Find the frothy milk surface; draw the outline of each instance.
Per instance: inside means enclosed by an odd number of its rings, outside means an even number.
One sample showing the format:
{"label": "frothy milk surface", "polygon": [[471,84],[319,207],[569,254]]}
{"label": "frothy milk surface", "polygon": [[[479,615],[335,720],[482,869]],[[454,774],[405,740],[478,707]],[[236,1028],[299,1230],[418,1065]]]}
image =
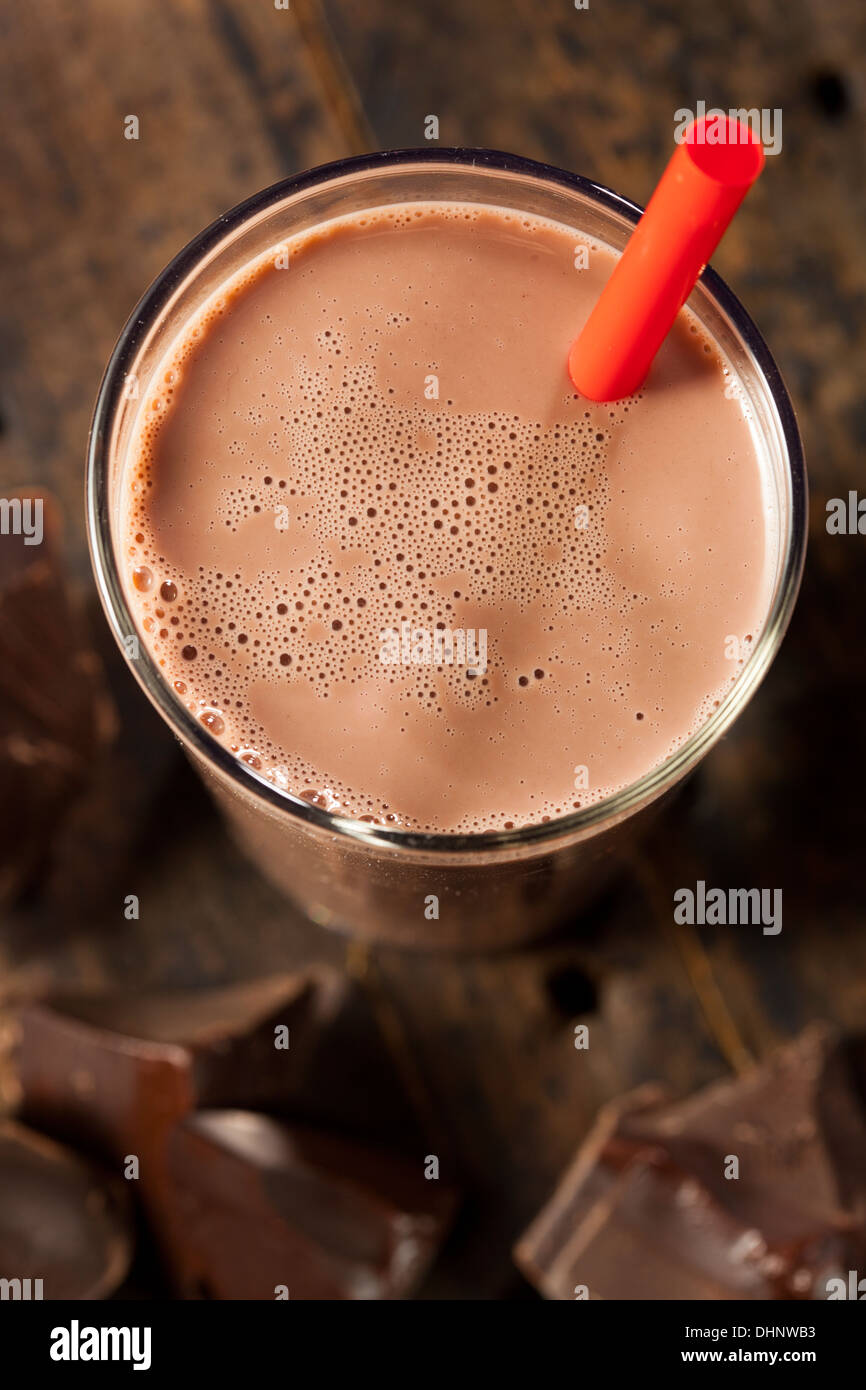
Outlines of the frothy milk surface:
{"label": "frothy milk surface", "polygon": [[663,761],[707,718],[729,687],[766,619],[771,586],[771,520],[756,447],[730,374],[691,316],[682,312],[640,395],[603,407],[576,397],[566,374],[567,353],[614,265],[613,253],[567,228],[522,214],[468,205],[412,204],[374,210],[331,223],[276,248],[215,297],[175,347],[146,392],[122,493],[123,578],[145,642],[178,696],[214,737],[280,787],[330,810],[394,827],[442,832],[499,830],[555,818],[623,788]]}

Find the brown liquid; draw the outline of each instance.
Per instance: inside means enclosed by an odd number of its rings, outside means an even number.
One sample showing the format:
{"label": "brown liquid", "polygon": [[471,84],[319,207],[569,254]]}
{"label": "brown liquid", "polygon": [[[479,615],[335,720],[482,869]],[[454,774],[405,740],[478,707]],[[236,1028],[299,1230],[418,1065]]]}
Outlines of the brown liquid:
{"label": "brown liquid", "polygon": [[[126,580],[147,643],[183,702],[221,742],[282,787],[339,813],[412,829],[480,831],[556,818],[635,781],[681,745],[721,700],[762,627],[769,600],[769,515],[756,448],[742,405],[725,394],[730,375],[688,314],[682,313],[640,396],[610,407],[575,398],[566,374],[567,352],[612,268],[613,254],[560,226],[505,211],[411,205],[346,218],[275,251],[217,297],[168,362],[144,403],[140,442],[125,488]],[[588,248],[589,268],[575,268],[575,246]]]}

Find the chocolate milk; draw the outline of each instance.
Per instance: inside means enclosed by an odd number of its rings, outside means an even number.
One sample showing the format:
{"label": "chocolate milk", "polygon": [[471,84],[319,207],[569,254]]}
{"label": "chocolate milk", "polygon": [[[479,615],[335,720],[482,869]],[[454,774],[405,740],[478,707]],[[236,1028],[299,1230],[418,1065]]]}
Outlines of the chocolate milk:
{"label": "chocolate milk", "polygon": [[345,217],[274,248],[216,295],[178,341],[146,395],[124,489],[124,581],[145,642],[177,695],[213,737],[279,787],[342,816],[413,831],[476,833],[551,821],[629,785],[661,763],[705,721],[733,683],[766,618],[772,581],[772,522],[753,426],[729,370],[687,310],[682,312],[639,395],[612,406],[576,398],[566,373],[567,354],[614,265],[611,251],[556,223],[476,205],[411,204]]}

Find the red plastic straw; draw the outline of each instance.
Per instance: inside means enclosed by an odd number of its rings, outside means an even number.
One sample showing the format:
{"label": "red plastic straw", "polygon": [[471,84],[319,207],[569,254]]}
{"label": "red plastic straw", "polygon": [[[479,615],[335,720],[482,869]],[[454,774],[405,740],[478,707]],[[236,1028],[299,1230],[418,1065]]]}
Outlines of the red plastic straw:
{"label": "red plastic straw", "polygon": [[568,369],[573,385],[583,395],[595,401],[612,401],[631,395],[642,385],[658,349],[752,183],[765,165],[762,146],[748,127],[730,117],[709,115],[691,125],[684,143],[678,146],[603,292],[569,354]]}

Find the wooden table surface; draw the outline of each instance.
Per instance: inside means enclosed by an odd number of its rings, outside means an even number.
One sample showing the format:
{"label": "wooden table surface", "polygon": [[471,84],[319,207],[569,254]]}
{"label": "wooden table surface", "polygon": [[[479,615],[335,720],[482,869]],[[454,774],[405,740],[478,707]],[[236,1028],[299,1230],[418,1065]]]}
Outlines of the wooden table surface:
{"label": "wooden table surface", "polygon": [[[514,1299],[528,1292],[509,1260],[509,1245],[538,1208],[604,1099],[652,1077],[683,1093],[764,1053],[817,1016],[857,1029],[866,1021],[866,932],[862,929],[866,681],[861,604],[866,585],[866,537],[826,534],[825,502],[861,485],[866,424],[866,197],[862,168],[866,11],[859,0],[694,0],[593,0],[581,11],[568,0],[441,0],[434,6],[382,0],[292,0],[288,10],[262,0],[37,0],[26,6],[1,0],[0,139],[4,251],[0,289],[0,490],[47,485],[65,509],[68,566],[104,654],[120,716],[120,737],[38,891],[0,923],[0,1006],[62,986],[108,989],[223,983],[321,959],[351,973],[373,1009],[416,1111],[425,1143],[468,1194],[462,1218],[423,1296]],[[360,949],[306,922],[241,860],[176,748],[112,650],[89,577],[82,502],[84,443],[101,371],[131,306],[168,259],[209,221],[251,192],[305,167],[364,150],[424,144],[425,117],[438,115],[441,143],[503,148],[576,170],[645,203],[672,144],[673,112],[702,98],[711,106],[782,108],[785,138],[713,261],[764,331],[796,402],[811,475],[810,553],[800,602],[781,654],[752,705],[700,769],[606,898],[559,936],[531,950],[463,960]],[[775,938],[747,928],[675,928],[672,892],[701,878],[709,884],[782,887],[785,926]],[[574,1050],[575,1022],[590,1023],[590,1050]],[[124,894],[140,896],[140,920],[124,920]],[[124,139],[124,117],[139,116],[140,139]],[[378,1072],[360,1076],[375,1110]]]}

